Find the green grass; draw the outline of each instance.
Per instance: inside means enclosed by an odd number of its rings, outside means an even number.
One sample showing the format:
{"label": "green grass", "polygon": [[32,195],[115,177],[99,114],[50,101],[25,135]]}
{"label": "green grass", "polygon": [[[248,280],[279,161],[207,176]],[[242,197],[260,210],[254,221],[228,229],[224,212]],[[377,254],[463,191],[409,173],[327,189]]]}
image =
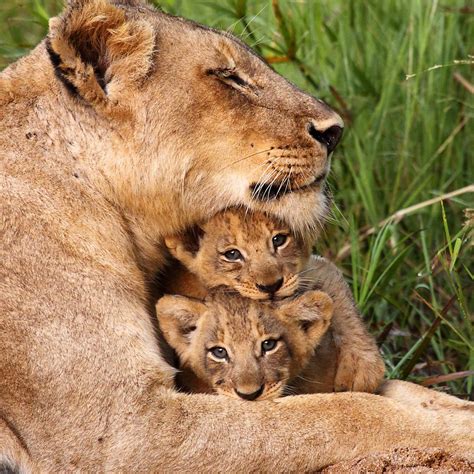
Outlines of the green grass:
{"label": "green grass", "polygon": [[[474,345],[472,317],[473,270],[472,261],[472,226],[466,225],[465,210],[474,207],[472,191],[429,205],[422,205],[426,201],[474,183],[473,96],[455,77],[457,73],[472,84],[472,46],[474,12],[466,1],[380,0],[162,0],[161,4],[164,9],[235,33],[269,59],[277,70],[304,89],[324,99],[340,111],[346,122],[345,136],[333,159],[333,170],[330,180],[335,199],[333,212],[325,234],[317,245],[317,251],[337,261],[351,282],[355,297],[372,332],[381,340],[389,376],[419,381],[434,376],[474,370]],[[54,0],[5,0],[0,7],[0,68],[25,53],[46,33],[48,15],[58,12],[61,2]],[[473,377],[464,377],[439,386],[463,397],[474,397]],[[416,207],[400,218],[388,219],[393,214],[410,206]]]}

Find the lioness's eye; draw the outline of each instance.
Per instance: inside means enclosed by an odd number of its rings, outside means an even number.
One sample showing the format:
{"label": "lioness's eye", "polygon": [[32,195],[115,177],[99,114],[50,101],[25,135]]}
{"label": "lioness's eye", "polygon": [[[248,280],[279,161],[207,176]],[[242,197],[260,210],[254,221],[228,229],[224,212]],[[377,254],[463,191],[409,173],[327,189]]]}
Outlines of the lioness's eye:
{"label": "lioness's eye", "polygon": [[247,82],[238,75],[237,74],[232,72],[233,71],[226,71],[226,73],[222,75],[223,77],[235,83],[240,86],[246,86],[248,85]]}
{"label": "lioness's eye", "polygon": [[225,348],[221,347],[214,347],[210,349],[209,350],[209,351],[212,355],[218,359],[226,359],[228,358],[228,354]]}
{"label": "lioness's eye", "polygon": [[273,235],[272,242],[275,249],[284,245],[286,242],[288,238],[289,237],[285,234],[278,234],[274,236]]}
{"label": "lioness's eye", "polygon": [[240,251],[236,249],[232,249],[227,251],[223,254],[225,258],[229,261],[234,261],[243,260],[243,257]]}
{"label": "lioness's eye", "polygon": [[240,87],[247,87],[250,85],[240,76],[239,76],[235,68],[220,68],[216,69],[209,69],[206,74],[214,76],[220,79],[225,82],[229,83],[234,84]]}
{"label": "lioness's eye", "polygon": [[269,339],[264,341],[263,341],[261,345],[262,351],[264,353],[268,352],[274,349],[275,349],[276,346],[278,341],[274,339]]}

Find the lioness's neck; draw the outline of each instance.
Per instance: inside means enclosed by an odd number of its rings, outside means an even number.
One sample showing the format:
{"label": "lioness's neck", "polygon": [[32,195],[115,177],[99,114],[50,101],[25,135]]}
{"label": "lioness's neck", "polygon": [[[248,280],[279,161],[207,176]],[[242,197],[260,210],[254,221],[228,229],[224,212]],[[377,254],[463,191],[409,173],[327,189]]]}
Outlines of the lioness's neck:
{"label": "lioness's neck", "polygon": [[[40,154],[39,159],[54,162],[54,175],[63,178],[73,173],[93,187],[121,214],[128,232],[133,240],[141,267],[152,274],[163,261],[161,243],[163,236],[178,232],[191,223],[202,218],[184,209],[180,176],[167,170],[165,160],[155,160],[154,168],[143,166],[139,163],[147,158],[136,144],[136,136],[142,139],[146,135],[143,118],[129,116],[121,110],[123,116],[112,121],[108,115],[102,115],[74,95],[55,77],[54,70],[44,44],[40,44],[31,54],[3,72],[0,77],[0,127],[9,130],[9,136],[17,138],[4,145],[6,150],[13,142],[22,143],[27,137],[26,146],[32,146],[32,154]],[[185,161],[181,173],[186,174]]]}

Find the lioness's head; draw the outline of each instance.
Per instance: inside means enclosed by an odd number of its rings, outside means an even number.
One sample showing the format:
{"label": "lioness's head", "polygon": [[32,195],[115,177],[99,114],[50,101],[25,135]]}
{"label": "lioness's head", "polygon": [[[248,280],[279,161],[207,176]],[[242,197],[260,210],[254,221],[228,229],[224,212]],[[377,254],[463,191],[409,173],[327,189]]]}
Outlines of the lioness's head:
{"label": "lioness's head", "polygon": [[215,288],[221,286],[233,288],[245,297],[253,299],[276,299],[291,296],[297,291],[302,280],[300,276],[310,253],[309,245],[291,231],[288,225],[277,219],[260,212],[248,212],[243,209],[231,209],[217,214],[205,223],[178,235],[164,239],[172,255],[176,258],[198,277],[207,288]]}
{"label": "lioness's head", "polygon": [[261,210],[286,219],[295,230],[302,230],[314,226],[325,212],[326,204],[323,188],[330,164],[328,158],[341,137],[343,124],[341,118],[323,102],[303,92],[272,70],[267,63],[242,42],[228,33],[217,31],[161,12],[138,0],[71,0],[63,16],[51,20],[50,32],[45,44],[57,82],[65,98],[74,104],[74,114],[67,117],[82,122],[68,136],[69,148],[80,157],[93,154],[96,166],[105,183],[103,187],[125,212],[133,223],[146,222],[146,228],[162,234],[180,231],[186,226],[205,219],[229,205]]}
{"label": "lioness's head", "polygon": [[261,303],[224,291],[212,293],[205,303],[184,297],[167,295],[160,299],[156,307],[159,323],[165,338],[178,354],[182,368],[189,368],[216,393],[247,400],[261,400],[275,398],[282,394],[287,381],[298,374],[307,364],[316,346],[328,328],[332,316],[333,306],[331,298],[325,293],[318,291],[309,291],[293,299],[287,299],[277,303]]}

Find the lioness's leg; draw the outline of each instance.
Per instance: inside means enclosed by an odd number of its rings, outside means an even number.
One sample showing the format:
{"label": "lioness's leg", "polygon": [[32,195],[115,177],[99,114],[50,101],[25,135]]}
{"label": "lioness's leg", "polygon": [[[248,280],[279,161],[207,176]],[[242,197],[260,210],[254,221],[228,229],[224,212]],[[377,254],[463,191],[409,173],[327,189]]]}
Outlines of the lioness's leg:
{"label": "lioness's leg", "polygon": [[470,411],[474,414],[474,403],[465,401],[461,399],[418,385],[412,383],[399,380],[387,380],[380,388],[378,392],[385,397],[398,401],[408,406],[419,407],[425,408],[430,410],[449,409],[454,409]]}
{"label": "lioness's leg", "polygon": [[27,447],[23,445],[21,440],[17,437],[4,420],[0,417],[0,474],[14,473],[18,473],[22,474],[38,472],[34,467],[27,451]]}
{"label": "lioness's leg", "polygon": [[[116,293],[105,292],[99,303],[105,313],[90,312],[87,318],[63,317],[61,323],[46,327],[52,334],[31,332],[27,343],[21,345],[11,337],[1,339],[9,354],[11,363],[2,373],[1,409],[11,414],[16,428],[24,439],[34,462],[45,472],[64,472],[70,470],[89,472],[228,472],[253,471],[265,472],[312,471],[339,461],[397,446],[416,447],[442,447],[456,454],[466,454],[474,443],[474,415],[464,410],[442,409],[436,412],[379,396],[353,392],[289,397],[275,401],[247,402],[211,395],[184,395],[163,387],[171,373],[156,349],[148,314]],[[69,316],[67,310],[73,298],[85,298],[96,289],[92,285],[79,295],[63,292],[57,313],[48,312],[45,305],[41,318],[57,323],[53,318],[58,313]],[[16,390],[20,382],[31,389]]]}
{"label": "lioness's leg", "polygon": [[456,409],[435,412],[406,406],[399,402],[379,396],[360,393],[325,394],[288,397],[274,401],[249,403],[211,395],[184,395],[158,389],[149,395],[145,406],[130,407],[128,418],[124,424],[122,419],[114,429],[115,437],[110,440],[107,471],[130,470],[133,465],[133,471],[200,472],[304,472],[316,470],[340,460],[351,459],[359,455],[383,451],[395,447],[442,447],[455,454],[460,454],[473,458],[474,434],[474,415],[464,413],[457,413]]}
{"label": "lioness's leg", "polygon": [[357,391],[374,392],[382,381],[384,373],[384,364],[373,337],[369,335],[356,307],[350,290],[340,270],[333,264],[324,258],[313,256],[304,277],[314,282],[332,297],[334,301],[334,314],[331,325],[332,333],[337,356],[337,364],[334,385],[336,391],[352,390]]}

